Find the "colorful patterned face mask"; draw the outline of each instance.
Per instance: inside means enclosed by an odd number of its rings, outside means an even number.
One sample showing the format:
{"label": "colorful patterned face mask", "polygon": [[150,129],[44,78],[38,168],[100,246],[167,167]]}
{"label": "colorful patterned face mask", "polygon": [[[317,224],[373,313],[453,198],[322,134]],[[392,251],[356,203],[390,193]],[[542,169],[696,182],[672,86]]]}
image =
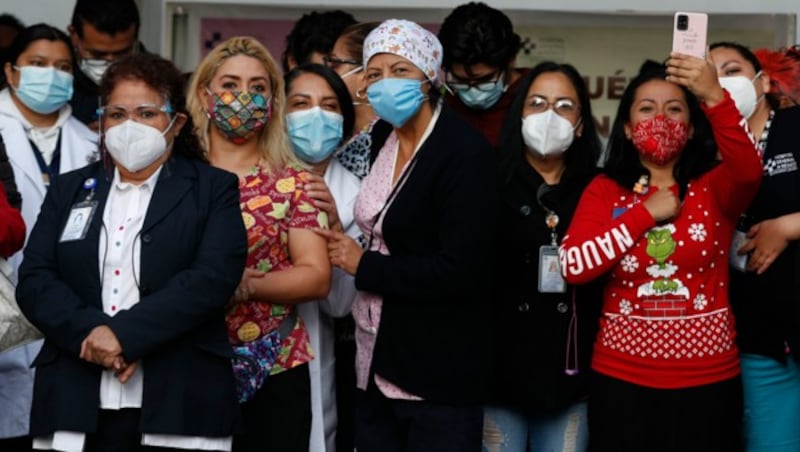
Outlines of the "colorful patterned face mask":
{"label": "colorful patterned face mask", "polygon": [[226,90],[219,93],[213,93],[207,87],[206,89],[210,97],[209,108],[209,118],[213,119],[216,126],[229,140],[236,144],[240,144],[246,141],[267,124],[271,116],[271,99],[257,93],[250,92],[230,91]]}
{"label": "colorful patterned face mask", "polygon": [[661,115],[643,120],[636,124],[633,131],[632,141],[640,156],[658,165],[662,165],[675,159],[680,153],[688,142],[688,124],[671,119]]}

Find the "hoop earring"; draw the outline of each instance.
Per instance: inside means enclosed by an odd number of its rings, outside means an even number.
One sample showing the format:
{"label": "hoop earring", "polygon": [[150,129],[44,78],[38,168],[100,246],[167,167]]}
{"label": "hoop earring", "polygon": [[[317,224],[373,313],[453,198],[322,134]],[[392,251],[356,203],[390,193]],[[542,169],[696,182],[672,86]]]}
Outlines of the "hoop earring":
{"label": "hoop earring", "polygon": [[366,95],[364,93],[362,88],[360,88],[356,90],[355,94],[358,99],[365,99],[366,97]]}

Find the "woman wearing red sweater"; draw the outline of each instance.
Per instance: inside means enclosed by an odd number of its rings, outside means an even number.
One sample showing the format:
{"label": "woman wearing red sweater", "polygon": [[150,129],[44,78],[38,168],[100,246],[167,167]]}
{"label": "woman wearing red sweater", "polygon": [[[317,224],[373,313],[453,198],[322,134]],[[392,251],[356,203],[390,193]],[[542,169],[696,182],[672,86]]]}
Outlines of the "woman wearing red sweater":
{"label": "woman wearing red sweater", "polygon": [[603,276],[606,280],[600,329],[595,345],[592,366],[595,372],[589,405],[590,446],[595,451],[734,451],[740,449],[741,387],[733,317],[728,302],[728,255],[735,223],[756,192],[761,176],[759,158],[745,123],[728,94],[720,87],[714,65],[709,61],[673,53],[664,69],[648,70],[631,81],[622,98],[612,133],[605,171],[586,188],[559,252],[567,282],[578,285]]}

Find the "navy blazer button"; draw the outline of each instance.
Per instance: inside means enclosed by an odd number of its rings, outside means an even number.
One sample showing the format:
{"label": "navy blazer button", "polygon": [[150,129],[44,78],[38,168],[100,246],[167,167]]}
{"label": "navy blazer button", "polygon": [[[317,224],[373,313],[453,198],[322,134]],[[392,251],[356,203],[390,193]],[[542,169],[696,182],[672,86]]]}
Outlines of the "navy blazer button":
{"label": "navy blazer button", "polygon": [[530,308],[529,304],[527,302],[523,302],[519,304],[518,308],[519,312],[528,312]]}
{"label": "navy blazer button", "polygon": [[141,294],[144,295],[149,295],[151,292],[151,290],[149,286],[146,286],[141,288]]}
{"label": "navy blazer button", "polygon": [[567,312],[568,310],[569,309],[567,304],[563,302],[559,302],[557,306],[557,310],[558,312],[563,314]]}
{"label": "navy blazer button", "polygon": [[530,206],[526,205],[524,205],[520,207],[519,211],[522,216],[526,216],[530,215],[531,211],[531,210]]}
{"label": "navy blazer button", "polygon": [[152,241],[152,237],[148,234],[143,234],[145,235],[142,235],[141,239],[143,243],[149,243]]}
{"label": "navy blazer button", "polygon": [[529,252],[525,252],[523,258],[524,256],[524,263],[529,264],[531,263],[531,253]]}

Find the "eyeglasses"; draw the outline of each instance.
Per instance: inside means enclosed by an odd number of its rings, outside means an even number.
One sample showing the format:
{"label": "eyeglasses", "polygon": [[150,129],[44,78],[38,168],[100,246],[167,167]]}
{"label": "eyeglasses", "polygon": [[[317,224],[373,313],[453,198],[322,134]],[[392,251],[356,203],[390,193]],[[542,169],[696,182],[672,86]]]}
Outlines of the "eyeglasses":
{"label": "eyeglasses", "polygon": [[498,85],[502,83],[504,75],[502,71],[499,71],[480,78],[483,80],[472,81],[468,81],[455,78],[450,74],[448,73],[448,79],[447,84],[453,91],[466,91],[473,87],[479,91],[486,92],[492,92]]}
{"label": "eyeglasses", "polygon": [[336,69],[340,66],[344,64],[348,64],[357,66],[361,64],[361,62],[355,60],[349,59],[341,59],[336,57],[330,56],[323,56],[323,61],[324,65],[332,69]]}
{"label": "eyeglasses", "polygon": [[552,107],[555,112],[561,116],[567,116],[574,115],[579,110],[579,106],[571,99],[567,98],[561,98],[551,102],[545,98],[540,96],[533,96],[526,101],[526,105],[532,113],[542,113]]}
{"label": "eyeglasses", "polygon": [[97,109],[97,114],[103,122],[116,123],[120,123],[130,119],[142,123],[151,123],[173,112],[172,107],[168,104],[163,106],[159,106],[152,104],[142,104],[132,109],[119,105],[110,105],[101,107]]}

